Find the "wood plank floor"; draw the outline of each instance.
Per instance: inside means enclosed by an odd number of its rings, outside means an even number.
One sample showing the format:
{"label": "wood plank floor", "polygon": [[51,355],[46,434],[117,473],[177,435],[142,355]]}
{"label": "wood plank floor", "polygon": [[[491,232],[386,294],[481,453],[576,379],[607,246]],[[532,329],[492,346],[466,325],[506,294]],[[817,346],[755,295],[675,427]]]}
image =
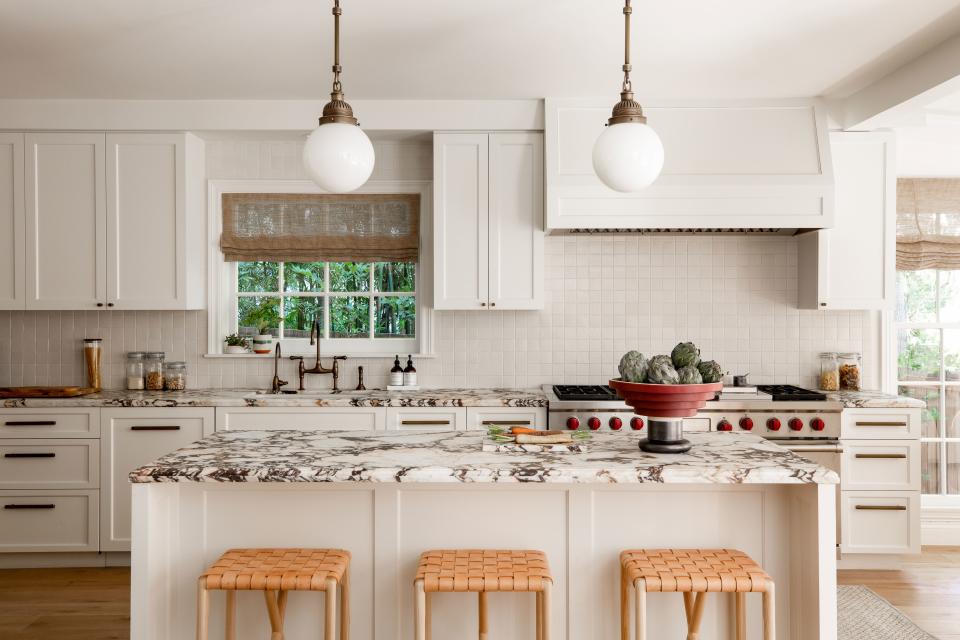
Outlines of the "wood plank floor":
{"label": "wood plank floor", "polygon": [[[129,634],[129,568],[87,568],[81,569],[32,569],[0,570],[0,638],[8,640],[126,640]],[[921,627],[942,640],[960,640],[960,547],[927,547],[921,556],[909,562],[899,571],[840,571],[838,579],[839,584],[859,584],[867,586],[896,606]]]}
{"label": "wood plank floor", "polygon": [[960,547],[924,547],[922,555],[905,563],[903,569],[898,571],[863,571],[857,570],[839,571],[838,584],[865,585],[899,609],[920,627],[941,640],[960,640]]}

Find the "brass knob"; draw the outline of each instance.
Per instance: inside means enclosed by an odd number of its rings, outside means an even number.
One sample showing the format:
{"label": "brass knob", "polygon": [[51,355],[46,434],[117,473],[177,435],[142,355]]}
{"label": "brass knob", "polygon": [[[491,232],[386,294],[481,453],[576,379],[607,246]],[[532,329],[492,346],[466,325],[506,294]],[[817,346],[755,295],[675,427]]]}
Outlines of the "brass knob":
{"label": "brass knob", "polygon": [[491,307],[495,307],[496,305],[496,303],[495,302],[491,302],[490,305]]}
{"label": "brass knob", "polygon": [[486,306],[486,302],[481,302],[481,306]]}

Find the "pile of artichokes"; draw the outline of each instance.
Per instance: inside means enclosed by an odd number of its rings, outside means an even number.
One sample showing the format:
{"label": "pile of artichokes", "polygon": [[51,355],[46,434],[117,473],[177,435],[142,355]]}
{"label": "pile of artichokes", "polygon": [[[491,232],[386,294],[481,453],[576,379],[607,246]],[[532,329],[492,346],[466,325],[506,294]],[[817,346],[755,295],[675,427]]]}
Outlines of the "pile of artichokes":
{"label": "pile of artichokes", "polygon": [[619,370],[622,380],[629,382],[664,384],[696,384],[721,382],[724,373],[720,365],[715,361],[701,361],[699,348],[693,342],[682,342],[675,346],[670,355],[656,355],[648,359],[639,351],[630,351],[623,356],[619,364]]}

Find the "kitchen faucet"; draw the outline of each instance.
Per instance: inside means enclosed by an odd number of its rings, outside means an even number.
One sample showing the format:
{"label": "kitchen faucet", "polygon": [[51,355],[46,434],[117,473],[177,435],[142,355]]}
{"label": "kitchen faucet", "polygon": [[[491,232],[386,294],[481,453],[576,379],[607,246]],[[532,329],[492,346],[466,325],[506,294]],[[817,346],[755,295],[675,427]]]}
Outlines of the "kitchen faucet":
{"label": "kitchen faucet", "polygon": [[290,360],[299,360],[298,370],[299,380],[299,391],[305,391],[304,378],[305,374],[332,374],[333,382],[333,393],[338,393],[341,391],[338,386],[339,374],[339,360],[347,360],[347,356],[342,355],[338,356],[333,356],[331,368],[326,368],[321,365],[321,352],[320,339],[321,327],[319,319],[315,318],[311,328],[309,345],[316,345],[316,358],[315,365],[311,368],[307,369],[305,366],[303,356],[290,356]]}
{"label": "kitchen faucet", "polygon": [[[278,364],[282,355],[280,342],[277,342],[275,347],[274,364],[274,373],[271,386],[271,393],[276,394],[280,393],[280,388],[283,386],[288,384],[289,381],[281,380],[278,375]],[[302,385],[302,375],[301,377],[301,387]]]}

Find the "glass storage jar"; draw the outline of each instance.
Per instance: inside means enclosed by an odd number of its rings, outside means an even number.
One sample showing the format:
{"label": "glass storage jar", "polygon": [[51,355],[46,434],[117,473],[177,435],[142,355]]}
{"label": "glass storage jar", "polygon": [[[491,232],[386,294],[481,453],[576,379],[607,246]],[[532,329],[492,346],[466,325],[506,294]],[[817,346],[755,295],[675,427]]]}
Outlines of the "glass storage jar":
{"label": "glass storage jar", "polygon": [[181,361],[172,361],[166,363],[164,369],[164,385],[166,390],[171,391],[177,391],[184,390],[186,386],[186,363]]}
{"label": "glass storage jar", "polygon": [[841,390],[854,391],[859,391],[861,388],[861,354],[854,352],[838,354],[839,386]]}
{"label": "glass storage jar", "polygon": [[131,390],[142,390],[145,388],[144,371],[144,366],[145,352],[128,352],[127,356],[125,369],[126,375],[126,389]]}
{"label": "glass storage jar", "polygon": [[826,391],[839,391],[839,372],[837,354],[833,352],[820,353],[820,368],[819,389]]}
{"label": "glass storage jar", "polygon": [[165,353],[163,352],[146,352],[144,363],[145,376],[146,382],[144,387],[148,390],[164,390],[164,380],[163,382]]}

